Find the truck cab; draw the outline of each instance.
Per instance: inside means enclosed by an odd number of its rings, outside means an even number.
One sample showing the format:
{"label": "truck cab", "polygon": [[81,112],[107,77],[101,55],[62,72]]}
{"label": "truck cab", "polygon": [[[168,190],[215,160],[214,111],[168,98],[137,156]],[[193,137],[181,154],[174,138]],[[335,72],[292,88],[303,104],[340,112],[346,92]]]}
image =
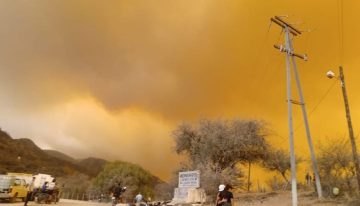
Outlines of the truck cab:
{"label": "truck cab", "polygon": [[0,175],[0,199],[10,200],[8,201],[13,202],[14,202],[18,199],[16,198],[20,198],[24,201],[27,195],[27,187],[26,183],[24,179],[13,176],[7,175]]}

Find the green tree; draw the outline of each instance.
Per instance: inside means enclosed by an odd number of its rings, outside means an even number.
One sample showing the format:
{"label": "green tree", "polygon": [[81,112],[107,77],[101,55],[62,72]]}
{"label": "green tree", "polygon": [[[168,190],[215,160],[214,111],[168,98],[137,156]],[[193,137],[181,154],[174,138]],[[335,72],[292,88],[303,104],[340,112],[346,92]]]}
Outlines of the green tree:
{"label": "green tree", "polygon": [[154,197],[154,186],[162,181],[155,177],[150,173],[139,166],[134,164],[117,161],[116,162],[108,163],[105,167],[103,171],[94,179],[93,184],[93,189],[104,193],[110,192],[113,188],[113,187],[119,183],[123,186],[125,186],[128,188],[124,194],[126,198],[132,198],[139,192],[145,197]]}
{"label": "green tree", "polygon": [[89,177],[89,176],[82,174],[78,174],[76,175],[61,177],[57,178],[58,185],[60,188],[61,192],[66,193],[70,193],[83,194],[87,192],[91,185],[91,181]]}

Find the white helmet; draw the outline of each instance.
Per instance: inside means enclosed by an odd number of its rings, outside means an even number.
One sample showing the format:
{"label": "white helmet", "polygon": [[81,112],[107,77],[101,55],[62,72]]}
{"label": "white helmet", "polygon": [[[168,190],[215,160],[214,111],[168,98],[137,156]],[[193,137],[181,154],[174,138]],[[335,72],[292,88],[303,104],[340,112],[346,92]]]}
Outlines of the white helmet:
{"label": "white helmet", "polygon": [[225,185],[221,184],[220,186],[219,184],[219,190],[220,192],[224,190],[225,189]]}

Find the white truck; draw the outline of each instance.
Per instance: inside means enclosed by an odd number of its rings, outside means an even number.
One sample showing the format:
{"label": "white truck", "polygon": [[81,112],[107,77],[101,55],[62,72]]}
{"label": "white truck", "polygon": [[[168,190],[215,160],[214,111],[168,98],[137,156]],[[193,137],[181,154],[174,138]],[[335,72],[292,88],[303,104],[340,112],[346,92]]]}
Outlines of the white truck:
{"label": "white truck", "polygon": [[[54,202],[55,203],[59,201],[59,192],[58,188],[55,187],[55,178],[50,175],[44,174],[38,174],[33,176],[35,177],[34,184],[34,192],[33,190],[34,201],[38,203],[50,203]],[[42,187],[46,184],[44,183],[47,183],[45,188]]]}
{"label": "white truck", "polygon": [[42,189],[41,188],[45,183],[46,182],[50,183],[49,184],[53,182],[54,179],[55,178],[50,175],[46,174],[39,174],[32,176],[35,177],[34,186],[34,188],[38,189]]}

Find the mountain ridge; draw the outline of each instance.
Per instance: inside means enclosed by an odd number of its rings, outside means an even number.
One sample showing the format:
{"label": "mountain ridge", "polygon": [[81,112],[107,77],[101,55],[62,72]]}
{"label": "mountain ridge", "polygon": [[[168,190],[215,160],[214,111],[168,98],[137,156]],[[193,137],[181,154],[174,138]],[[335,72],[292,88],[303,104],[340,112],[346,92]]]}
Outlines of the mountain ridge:
{"label": "mountain ridge", "polygon": [[[104,170],[105,166],[111,162],[104,159],[94,157],[90,157],[82,159],[77,159],[70,156],[57,150],[44,150],[37,146],[31,139],[25,138],[14,139],[6,132],[0,128],[0,174],[5,174],[9,172],[16,173],[27,173],[36,174],[41,173],[50,174],[56,177],[78,176],[85,175],[90,179],[95,177]],[[135,166],[146,171],[158,181],[161,181],[161,179],[135,163],[125,162],[120,160],[115,162],[120,162],[125,165]]]}
{"label": "mountain ridge", "polygon": [[106,160],[101,158],[91,157],[76,159],[66,154],[56,150],[42,150],[44,151],[51,156],[68,161],[82,168],[87,171],[88,175],[92,176],[96,176],[99,172],[101,172],[107,163],[110,163]]}
{"label": "mountain ridge", "polygon": [[47,173],[56,176],[64,176],[78,174],[84,174],[91,177],[95,177],[104,167],[109,162],[103,159],[91,157],[83,159],[77,159],[56,150],[44,150],[37,146],[31,139],[25,138],[14,139],[5,131],[0,128],[0,157],[0,173],[14,172],[29,173],[35,174],[38,173]]}

